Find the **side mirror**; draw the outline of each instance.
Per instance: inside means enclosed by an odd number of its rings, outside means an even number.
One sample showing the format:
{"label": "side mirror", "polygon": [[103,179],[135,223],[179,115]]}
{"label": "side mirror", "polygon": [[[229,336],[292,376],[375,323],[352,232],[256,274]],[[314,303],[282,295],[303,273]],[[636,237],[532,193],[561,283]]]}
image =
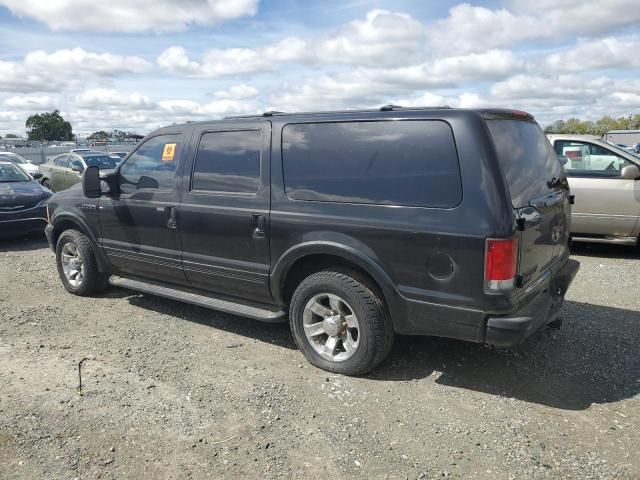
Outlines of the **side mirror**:
{"label": "side mirror", "polygon": [[89,198],[99,198],[102,193],[101,183],[99,169],[97,166],[89,166],[84,172],[82,176],[82,186],[84,195]]}
{"label": "side mirror", "polygon": [[33,176],[32,177],[36,180],[41,179],[43,177],[42,173],[35,173],[31,175]]}
{"label": "side mirror", "polygon": [[82,165],[74,164],[72,164],[71,167],[72,171],[73,171],[77,172],[82,173],[84,169],[83,169]]}
{"label": "side mirror", "polygon": [[640,178],[640,169],[638,166],[634,165],[629,165],[627,166],[622,168],[621,173],[621,178],[626,179],[634,180]]}

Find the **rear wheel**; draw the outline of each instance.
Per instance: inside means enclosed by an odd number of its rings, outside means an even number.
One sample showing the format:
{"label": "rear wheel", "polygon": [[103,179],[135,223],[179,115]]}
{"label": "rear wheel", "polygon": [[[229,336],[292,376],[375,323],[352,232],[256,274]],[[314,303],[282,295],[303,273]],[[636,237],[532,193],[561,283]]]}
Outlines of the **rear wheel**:
{"label": "rear wheel", "polygon": [[90,243],[86,236],[77,230],[66,230],[59,237],[56,247],[56,262],[59,275],[66,290],[76,295],[87,296],[105,290],[108,286],[108,276],[100,272]]}
{"label": "rear wheel", "polygon": [[363,374],[373,369],[389,354],[393,341],[393,329],[381,299],[364,281],[356,280],[356,275],[334,271],[322,271],[311,275],[301,282],[293,295],[290,307],[290,319],[293,336],[298,346],[309,362],[318,367],[328,371],[349,375]]}

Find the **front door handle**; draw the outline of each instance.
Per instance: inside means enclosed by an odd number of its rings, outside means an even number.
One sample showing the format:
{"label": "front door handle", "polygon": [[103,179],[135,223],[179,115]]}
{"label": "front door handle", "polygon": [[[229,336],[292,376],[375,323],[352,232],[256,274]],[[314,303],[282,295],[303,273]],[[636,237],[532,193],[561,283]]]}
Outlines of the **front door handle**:
{"label": "front door handle", "polygon": [[252,234],[253,238],[265,238],[266,221],[266,217],[261,214],[253,214],[252,218],[253,220],[253,232]]}
{"label": "front door handle", "polygon": [[167,219],[167,225],[166,223],[167,228],[172,229],[176,229],[177,227],[177,209],[174,205],[169,207],[165,207],[165,212]]}

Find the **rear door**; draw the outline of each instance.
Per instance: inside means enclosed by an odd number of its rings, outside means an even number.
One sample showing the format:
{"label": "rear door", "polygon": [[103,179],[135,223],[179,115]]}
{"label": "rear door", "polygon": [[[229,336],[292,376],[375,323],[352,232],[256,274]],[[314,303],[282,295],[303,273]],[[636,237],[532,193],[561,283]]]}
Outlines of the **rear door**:
{"label": "rear door", "polygon": [[192,286],[197,289],[264,302],[271,302],[268,279],[270,262],[268,229],[270,201],[270,160],[271,122],[250,122],[238,126],[224,125],[198,127],[194,132],[192,146],[189,155],[191,162],[185,171],[181,198],[180,227],[185,275]]}
{"label": "rear door", "polygon": [[[572,210],[572,232],[580,234],[619,236],[623,237],[633,235],[640,213],[640,181],[621,178],[620,174],[623,167],[635,164],[619,153],[600,145],[586,141],[556,139],[554,143],[555,151],[560,155],[565,155],[569,159],[565,166],[572,192],[575,196],[575,204]],[[579,158],[571,152],[580,152]]]}
{"label": "rear door", "polygon": [[521,278],[521,286],[527,287],[548,274],[553,265],[568,255],[568,240],[570,221],[570,207],[568,183],[560,162],[550,143],[538,125],[533,120],[506,118],[487,119],[488,125],[498,156],[502,171],[506,180],[519,229],[520,253],[518,271]]}
{"label": "rear door", "polygon": [[61,155],[55,158],[54,163],[51,168],[51,174],[50,183],[52,187],[53,191],[59,191],[63,190],[67,188],[66,183],[66,175],[70,170],[70,166],[69,155]]}

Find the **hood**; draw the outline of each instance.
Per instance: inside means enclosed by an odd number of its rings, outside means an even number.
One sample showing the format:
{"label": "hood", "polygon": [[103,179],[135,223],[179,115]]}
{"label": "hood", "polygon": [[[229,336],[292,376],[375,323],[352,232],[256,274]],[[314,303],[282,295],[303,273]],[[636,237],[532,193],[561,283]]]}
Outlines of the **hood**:
{"label": "hood", "polygon": [[23,182],[0,182],[0,207],[5,207],[25,205],[34,205],[42,200],[50,197],[51,193],[35,181],[27,181]]}

